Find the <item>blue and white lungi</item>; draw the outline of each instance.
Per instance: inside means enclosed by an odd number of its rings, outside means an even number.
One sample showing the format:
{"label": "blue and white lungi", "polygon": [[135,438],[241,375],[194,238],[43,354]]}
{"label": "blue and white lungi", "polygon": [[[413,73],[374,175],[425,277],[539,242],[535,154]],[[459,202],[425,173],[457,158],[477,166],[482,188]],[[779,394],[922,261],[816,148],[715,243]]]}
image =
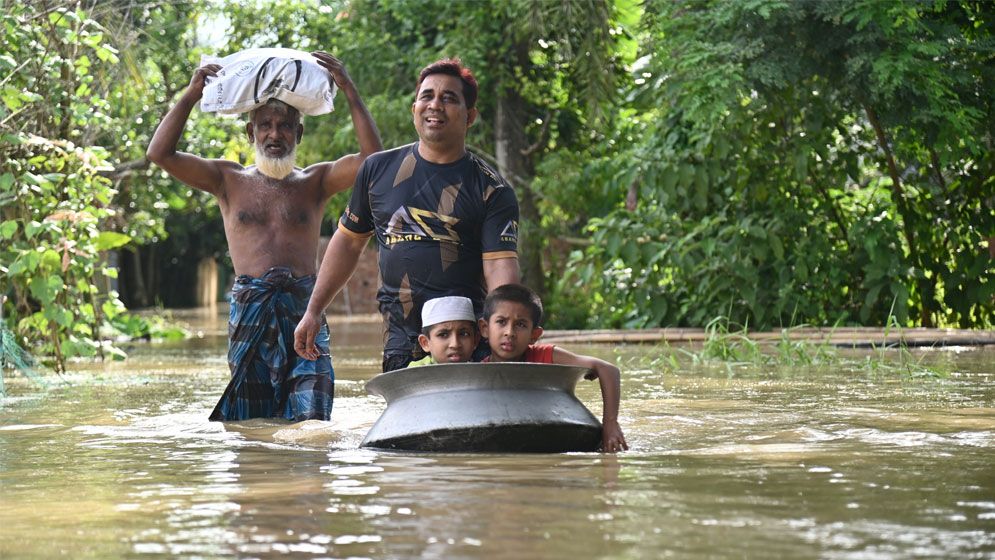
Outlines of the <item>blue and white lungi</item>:
{"label": "blue and white lungi", "polygon": [[228,360],[232,378],[210,417],[212,421],[244,420],[251,418],[282,418],[296,422],[311,419],[329,420],[333,402],[334,374],[329,353],[329,337],[327,324],[323,323],[315,342],[322,355],[315,361],[302,359],[293,349],[295,329],[304,313],[315,282],[315,275],[295,279],[287,267],[273,267],[259,278],[243,275],[237,276],[232,290],[229,323],[229,343]]}

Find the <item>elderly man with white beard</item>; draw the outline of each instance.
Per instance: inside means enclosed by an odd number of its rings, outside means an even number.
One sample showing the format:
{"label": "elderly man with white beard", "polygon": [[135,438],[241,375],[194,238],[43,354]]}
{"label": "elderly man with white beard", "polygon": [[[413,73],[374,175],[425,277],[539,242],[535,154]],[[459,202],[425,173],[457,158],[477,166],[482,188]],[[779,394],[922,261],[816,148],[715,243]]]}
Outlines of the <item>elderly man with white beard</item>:
{"label": "elderly man with white beard", "polygon": [[317,163],[302,169],[295,166],[295,152],[304,130],[298,110],[274,99],[250,112],[246,132],[256,151],[256,165],[245,167],[233,161],[203,158],[175,149],[193,107],[202,98],[206,77],[218,75],[219,65],[208,65],[196,70],[186,91],[163,118],[148,148],[146,157],[181,182],[214,195],[218,202],[236,278],[231,295],[228,362],[233,376],[210,418],[221,421],[273,417],[290,420],[329,419],[332,407],[334,374],[329,354],[327,325],[323,325],[319,337],[322,355],[311,361],[300,357],[293,351],[293,332],[306,308],[315,280],[321,221],[330,196],[353,185],[359,167],[368,156],[382,149],[378,130],[341,61],[326,53],[316,52],[312,54],[347,99],[360,150],[331,162]]}

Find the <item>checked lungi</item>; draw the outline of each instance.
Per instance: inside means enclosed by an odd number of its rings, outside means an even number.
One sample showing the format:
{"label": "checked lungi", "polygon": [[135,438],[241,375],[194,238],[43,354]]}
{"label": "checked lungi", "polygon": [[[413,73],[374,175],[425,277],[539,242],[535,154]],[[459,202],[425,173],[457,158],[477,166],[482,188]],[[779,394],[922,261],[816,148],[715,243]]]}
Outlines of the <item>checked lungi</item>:
{"label": "checked lungi", "polygon": [[293,349],[295,329],[304,313],[315,282],[315,275],[294,278],[287,267],[273,267],[259,278],[243,275],[237,276],[232,290],[229,323],[229,343],[228,360],[232,378],[210,417],[212,421],[242,420],[252,418],[282,418],[296,422],[311,419],[329,420],[333,402],[334,373],[329,354],[329,340],[327,324],[323,323],[315,342],[322,355],[315,361],[302,359]]}

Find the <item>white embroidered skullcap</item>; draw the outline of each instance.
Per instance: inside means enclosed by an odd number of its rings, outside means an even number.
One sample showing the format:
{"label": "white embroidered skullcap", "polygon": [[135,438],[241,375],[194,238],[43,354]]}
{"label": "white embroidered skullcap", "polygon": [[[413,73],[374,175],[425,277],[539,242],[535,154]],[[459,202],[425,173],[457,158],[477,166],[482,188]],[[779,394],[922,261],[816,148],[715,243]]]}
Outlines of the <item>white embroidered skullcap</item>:
{"label": "white embroidered skullcap", "polygon": [[422,328],[444,322],[453,321],[476,321],[472,303],[469,298],[458,296],[447,296],[429,300],[425,302],[422,311]]}

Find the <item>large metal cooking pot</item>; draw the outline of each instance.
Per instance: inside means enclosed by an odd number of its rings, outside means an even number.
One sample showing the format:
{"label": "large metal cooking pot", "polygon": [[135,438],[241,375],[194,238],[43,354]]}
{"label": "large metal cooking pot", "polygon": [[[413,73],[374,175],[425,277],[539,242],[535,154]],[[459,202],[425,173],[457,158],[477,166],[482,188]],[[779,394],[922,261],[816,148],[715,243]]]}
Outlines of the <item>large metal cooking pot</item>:
{"label": "large metal cooking pot", "polygon": [[601,424],[574,395],[575,386],[588,369],[564,365],[505,362],[501,363],[467,363],[428,365],[398,370],[378,375],[365,384],[368,393],[383,396],[388,406],[360,444],[365,447],[420,451],[474,452],[560,452],[597,450],[601,441]]}

